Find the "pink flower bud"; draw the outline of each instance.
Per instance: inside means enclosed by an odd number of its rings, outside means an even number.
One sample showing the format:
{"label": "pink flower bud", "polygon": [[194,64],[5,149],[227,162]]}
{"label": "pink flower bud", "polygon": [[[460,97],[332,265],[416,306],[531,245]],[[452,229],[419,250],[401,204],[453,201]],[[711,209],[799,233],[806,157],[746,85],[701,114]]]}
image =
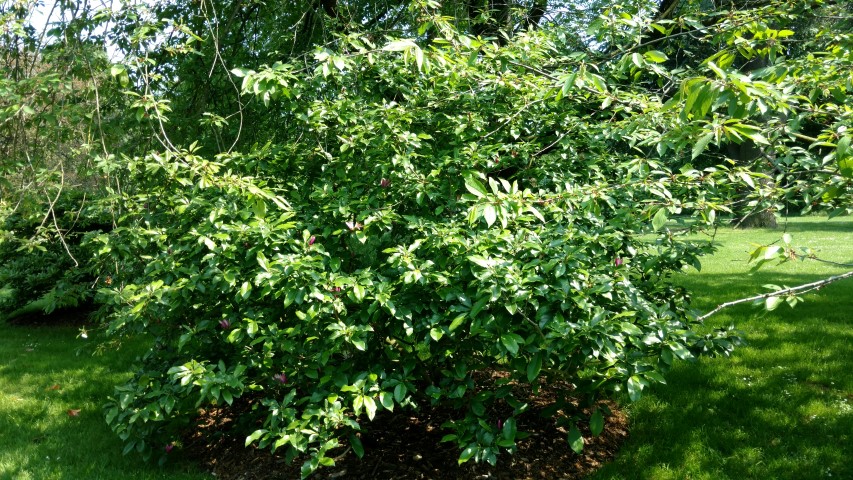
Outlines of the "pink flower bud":
{"label": "pink flower bud", "polygon": [[623,262],[622,258],[616,257],[614,260],[614,265],[617,266],[617,267],[622,265],[623,263]]}
{"label": "pink flower bud", "polygon": [[169,453],[173,450],[174,446],[174,445],[170,443],[165,446],[165,452],[168,453]]}
{"label": "pink flower bud", "polygon": [[390,186],[390,181],[386,178],[382,178],[380,182],[380,186],[383,188],[386,188]]}
{"label": "pink flower bud", "polygon": [[273,376],[274,380],[278,381],[279,383],[286,384],[287,382],[287,378],[285,374],[284,373],[280,373]]}
{"label": "pink flower bud", "polygon": [[316,240],[316,237],[312,235],[308,240],[308,244],[309,246],[314,244]]}
{"label": "pink flower bud", "polygon": [[231,322],[226,319],[224,319],[219,321],[219,324],[222,329],[226,329],[230,328],[231,324],[229,323]]}
{"label": "pink flower bud", "polygon": [[497,427],[499,430],[502,429],[503,423],[501,419],[498,419],[497,422]]}

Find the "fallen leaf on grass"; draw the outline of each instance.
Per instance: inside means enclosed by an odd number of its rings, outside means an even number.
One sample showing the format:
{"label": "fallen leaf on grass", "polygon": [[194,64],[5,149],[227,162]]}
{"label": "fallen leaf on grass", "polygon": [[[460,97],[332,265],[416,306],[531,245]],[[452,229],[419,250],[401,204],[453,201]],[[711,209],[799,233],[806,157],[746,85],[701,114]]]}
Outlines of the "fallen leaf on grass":
{"label": "fallen leaf on grass", "polygon": [[67,412],[68,416],[73,417],[79,416],[81,410],[79,409],[68,409]]}
{"label": "fallen leaf on grass", "polygon": [[52,386],[47,388],[47,390],[58,390],[62,387],[59,386],[61,385],[55,384]]}

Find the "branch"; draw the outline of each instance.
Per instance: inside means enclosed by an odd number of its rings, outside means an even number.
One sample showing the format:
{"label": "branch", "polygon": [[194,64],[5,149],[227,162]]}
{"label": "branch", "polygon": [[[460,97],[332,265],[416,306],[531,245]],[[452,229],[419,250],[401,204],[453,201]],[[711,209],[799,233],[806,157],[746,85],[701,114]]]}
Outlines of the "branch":
{"label": "branch", "polygon": [[805,135],[795,132],[794,132],[789,131],[785,132],[797,139],[807,141],[814,143],[816,143],[820,141],[819,139]]}
{"label": "branch", "polygon": [[721,304],[709,312],[698,317],[697,320],[701,322],[713,315],[724,309],[738,304],[765,299],[771,297],[775,297],[795,293],[803,293],[811,290],[818,289],[826,285],[846,278],[853,277],[853,271],[837,275],[815,282],[754,296],[748,298],[744,298]]}

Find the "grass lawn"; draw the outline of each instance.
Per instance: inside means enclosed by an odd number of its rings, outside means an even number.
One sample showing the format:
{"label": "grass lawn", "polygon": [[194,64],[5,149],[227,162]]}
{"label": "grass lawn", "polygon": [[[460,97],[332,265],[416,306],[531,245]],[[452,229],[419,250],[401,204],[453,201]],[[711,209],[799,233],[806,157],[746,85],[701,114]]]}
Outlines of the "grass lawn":
{"label": "grass lawn", "polygon": [[110,352],[94,357],[87,350],[77,355],[77,350],[87,342],[77,338],[78,330],[72,327],[17,327],[0,323],[0,480],[23,480],[156,479],[191,480],[211,478],[186,463],[172,462],[161,468],[154,462],[146,463],[137,455],[122,456],[122,447],[105,423],[101,407],[114,385],[128,378],[129,362],[139,351]]}
{"label": "grass lawn", "polygon": [[[594,480],[613,479],[853,479],[853,279],[846,279],[806,296],[807,301],[792,309],[784,304],[772,312],[764,312],[748,305],[736,306],[707,319],[712,327],[733,325],[742,331],[749,345],[739,349],[730,358],[704,359],[696,363],[681,363],[668,375],[668,385],[655,387],[650,394],[629,408],[632,423],[628,440],[615,461],[593,476]],[[770,243],[782,236],[781,224],[779,230],[723,230],[717,237],[721,247],[714,257],[706,259],[701,273],[692,272],[678,280],[695,292],[696,307],[704,312],[723,302],[763,292],[761,285],[770,284],[793,286],[850,270],[812,261],[791,263],[778,267],[768,266],[752,275],[746,262],[751,243]],[[802,218],[789,220],[787,229],[794,237],[793,245],[811,247],[823,259],[853,264],[853,221],[849,219]]]}
{"label": "grass lawn", "polygon": [[[591,477],[595,479],[774,479],[853,478],[853,278],[808,295],[807,302],[792,310],[785,305],[769,314],[745,305],[726,310],[708,319],[709,326],[734,325],[743,332],[750,346],[737,350],[733,357],[678,364],[667,378],[670,384],[653,388],[641,401],[628,407],[632,422],[630,437],[616,460]],[[100,406],[115,385],[127,377],[134,351],[110,351],[100,357],[76,351],[88,341],[78,339],[75,327],[17,327],[0,323],[0,479],[211,479],[180,459],[180,450],[173,451],[176,460],[161,468],[134,455],[122,456],[119,442],[106,426]],[[696,307],[704,312],[723,302],[762,292],[761,285],[769,283],[792,286],[846,271],[814,262],[796,262],[750,274],[746,261],[751,242],[770,243],[781,236],[782,229],[774,231],[752,230],[743,231],[725,230],[718,235],[719,253],[706,261],[701,273],[688,273],[678,280],[696,292]],[[788,228],[796,245],[809,246],[825,259],[853,264],[853,219],[806,218],[789,221]]]}

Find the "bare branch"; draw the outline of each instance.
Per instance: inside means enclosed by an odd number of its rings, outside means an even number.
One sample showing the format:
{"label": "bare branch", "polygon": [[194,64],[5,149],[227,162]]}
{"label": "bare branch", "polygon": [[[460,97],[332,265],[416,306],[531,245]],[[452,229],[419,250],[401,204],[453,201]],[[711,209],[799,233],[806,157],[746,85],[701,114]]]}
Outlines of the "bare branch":
{"label": "bare branch", "polygon": [[767,293],[720,304],[712,310],[705,314],[698,317],[697,320],[701,322],[713,315],[726,308],[743,303],[752,302],[772,297],[777,297],[790,294],[799,293],[803,293],[820,288],[824,286],[846,278],[853,277],[853,271],[842,274],[836,275],[819,281]]}

